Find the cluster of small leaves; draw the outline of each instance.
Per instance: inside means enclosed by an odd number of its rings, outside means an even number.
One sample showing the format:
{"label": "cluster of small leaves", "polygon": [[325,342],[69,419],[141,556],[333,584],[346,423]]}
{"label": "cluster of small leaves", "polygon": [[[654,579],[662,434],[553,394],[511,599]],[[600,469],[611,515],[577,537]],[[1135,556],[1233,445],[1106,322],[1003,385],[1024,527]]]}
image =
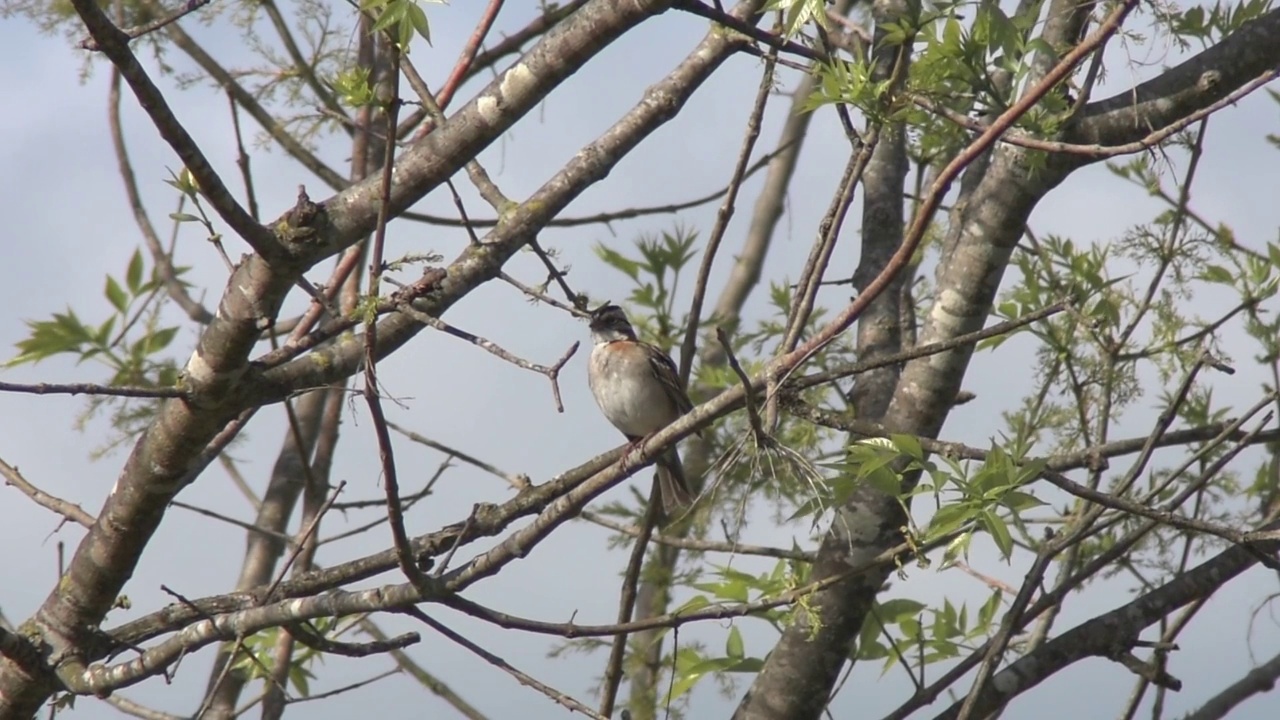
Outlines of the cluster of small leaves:
{"label": "cluster of small leaves", "polygon": [[851,656],[853,660],[864,661],[882,660],[882,674],[904,661],[915,668],[956,658],[971,651],[993,632],[996,614],[1001,607],[1002,591],[994,590],[972,619],[966,603],[957,607],[949,600],[945,600],[940,608],[931,608],[915,600],[899,598],[878,602],[867,616]]}
{"label": "cluster of small leaves", "polygon": [[1015,544],[1010,524],[1027,539],[1024,514],[1046,504],[1031,491],[1024,489],[1044,471],[1043,460],[1024,461],[1012,456],[998,445],[993,444],[982,464],[964,463],[943,456],[943,463],[948,466],[950,472],[943,472],[929,462],[915,461],[925,466],[928,476],[912,491],[912,495],[933,495],[936,509],[925,532],[920,537],[926,542],[959,533],[945,550],[942,565],[944,569],[963,556],[967,556],[973,533],[980,529],[990,535],[1001,555],[1007,560],[1011,559]]}
{"label": "cluster of small leaves", "polygon": [[[401,52],[407,53],[414,34],[418,34],[429,44],[431,43],[430,30],[426,14],[419,4],[420,0],[361,0],[360,7],[362,11],[374,14],[377,18],[372,28],[373,32],[386,31],[395,40]],[[428,0],[432,2],[443,2],[443,0]]]}
{"label": "cluster of small leaves", "polygon": [[100,324],[87,324],[69,307],[65,313],[54,313],[50,320],[30,320],[26,322],[31,334],[17,343],[18,355],[6,363],[6,367],[38,362],[59,354],[73,354],[81,362],[91,359],[100,360],[114,371],[108,383],[114,386],[170,387],[177,383],[177,370],[172,362],[155,358],[173,341],[179,327],[158,327],[153,300],[164,281],[153,271],[147,279],[141,251],[135,251],[122,279],[107,275],[103,293],[114,312]]}
{"label": "cluster of small leaves", "polygon": [[[1039,2],[1022,13],[1009,16],[996,3],[984,3],[972,11],[974,20],[967,27],[960,22],[958,8],[952,8],[920,32],[924,46],[913,66],[908,85],[910,90],[959,112],[995,115],[1005,110],[1027,82],[1032,71],[1031,59],[1038,54],[1054,58],[1058,56],[1046,41],[1033,32],[1039,16]],[[1018,121],[1018,128],[1045,136],[1053,136],[1071,106],[1065,93],[1050,93]]]}
{"label": "cluster of small leaves", "polygon": [[371,69],[366,67],[352,67],[339,72],[330,83],[331,88],[340,102],[349,107],[356,108],[376,105],[376,95],[371,80]]}
{"label": "cluster of small leaves", "polygon": [[[675,612],[693,612],[716,603],[747,603],[781,595],[807,582],[809,569],[806,564],[780,560],[770,572],[754,575],[729,567],[718,567],[711,572],[712,578],[690,584],[693,588],[702,592],[683,604]],[[730,628],[723,655],[713,655],[694,647],[684,647],[676,653],[674,683],[668,699],[676,699],[687,693],[707,676],[719,676],[724,673],[754,673],[759,671],[763,664],[762,658],[747,655],[740,631],[736,625]],[[752,616],[765,620],[779,630],[790,621],[791,613],[784,608],[775,608]]]}
{"label": "cluster of small leaves", "polygon": [[[924,543],[956,535],[944,553],[942,569],[967,555],[974,531],[985,531],[991,536],[1002,556],[1007,560],[1013,555],[1014,541],[1008,525],[1023,526],[1023,513],[1045,504],[1032,493],[1023,489],[1044,470],[1043,461],[1023,461],[1010,455],[999,446],[993,445],[982,464],[963,462],[941,456],[942,466],[925,456],[918,439],[912,436],[895,434],[890,437],[861,440],[849,446],[845,460],[827,466],[839,472],[829,481],[830,497],[815,498],[814,504],[844,505],[860,487],[866,485],[899,500],[908,517],[921,509],[906,502],[911,497],[932,496],[934,512],[928,526],[922,531],[911,521],[911,536],[916,543]],[[908,487],[903,479],[918,474],[923,478],[913,487]]]}
{"label": "cluster of small leaves", "polygon": [[1196,5],[1183,9],[1171,3],[1152,3],[1151,10],[1157,24],[1185,51],[1191,48],[1190,40],[1198,40],[1202,49],[1210,47],[1248,22],[1270,11],[1273,5],[1272,0],[1234,0],[1226,5],[1218,1],[1211,7]]}
{"label": "cluster of small leaves", "polygon": [[[165,296],[161,291],[164,283],[154,269],[148,274],[140,251],[135,251],[122,278],[107,275],[103,293],[113,312],[102,323],[86,323],[71,307],[47,320],[26,320],[29,335],[15,344],[19,353],[0,368],[39,362],[58,355],[73,355],[80,362],[93,359],[112,370],[107,385],[155,388],[176,386],[179,382],[179,368],[175,361],[163,353],[177,335],[179,327],[161,326],[160,312]],[[81,416],[81,424],[106,405],[113,408],[111,423],[119,435],[106,446],[95,451],[96,455],[131,437],[150,421],[158,401],[95,396],[89,399],[87,411]],[[185,273],[189,268],[175,268],[178,275]]]}
{"label": "cluster of small leaves", "polygon": [[[1280,243],[1254,240],[1242,245],[1228,225],[1213,223],[1189,206],[1188,193],[1166,177],[1174,168],[1168,156],[1143,155],[1107,165],[1112,173],[1164,205],[1148,222],[1137,224],[1109,242],[1081,244],[1066,238],[1029,236],[1014,259],[1022,277],[995,308],[997,316],[1012,317],[1067,296],[1076,300],[1074,309],[1028,329],[1038,340],[1040,385],[1022,401],[1022,408],[1005,415],[1019,452],[1077,449],[1113,436],[1113,424],[1151,387],[1157,387],[1150,411],[1175,409],[1178,427],[1195,427],[1221,422],[1239,412],[1214,398],[1215,369],[1203,366],[1187,394],[1176,392],[1206,350],[1227,363],[1239,362],[1239,341],[1224,347],[1219,338],[1225,327],[1242,327],[1255,342],[1256,360],[1268,366],[1280,359],[1280,320],[1266,309],[1280,292]],[[1103,492],[1125,492],[1134,501],[1158,507],[1190,489],[1197,495],[1181,508],[1196,517],[1228,527],[1252,522],[1241,514],[1273,506],[1278,488],[1270,459],[1248,477],[1229,470],[1210,473],[1211,464],[1227,450],[1204,443],[1190,445],[1176,454],[1194,458],[1194,465],[1181,472],[1154,463],[1130,485],[1124,465],[1094,478]],[[1128,554],[1126,563],[1099,576],[1125,572],[1143,584],[1182,570],[1192,549],[1185,533],[1159,526]],[[1076,548],[1075,559],[1084,562],[1149,521],[1117,512],[1105,515],[1100,528]],[[1196,157],[1202,143],[1195,132],[1185,132],[1173,138],[1169,146]],[[1067,522],[1083,504],[1078,500],[1055,513],[1054,522]],[[1193,545],[1201,553],[1217,541],[1206,539]]]}
{"label": "cluster of small leaves", "polygon": [[595,245],[596,255],[609,266],[626,275],[632,282],[633,287],[626,298],[609,298],[608,301],[627,304],[645,311],[640,313],[630,313],[630,319],[645,339],[667,350],[680,341],[684,323],[675,320],[678,285],[681,273],[698,253],[694,248],[698,237],[695,231],[676,226],[673,231],[639,238],[635,243],[636,255],[628,255],[602,244]]}
{"label": "cluster of small leaves", "polygon": [[[265,630],[245,639],[232,661],[232,669],[251,680],[261,679],[268,680],[274,672],[277,645],[282,634],[288,632],[283,628],[278,627]],[[323,652],[297,644],[290,657],[287,677],[289,682],[301,697],[307,697],[310,693],[310,682],[315,676],[310,668],[317,661],[323,662]],[[337,618],[318,618],[310,621],[311,627],[318,636],[325,637],[335,629],[338,623]]]}
{"label": "cluster of small leaves", "polygon": [[890,117],[884,110],[884,101],[891,87],[890,79],[877,80],[873,76],[872,67],[866,59],[847,60],[836,58],[828,62],[819,64],[815,70],[818,82],[814,92],[805,102],[802,110],[810,112],[829,104],[846,104],[859,110],[872,122],[882,122]]}
{"label": "cluster of small leaves", "polygon": [[782,24],[784,36],[789,38],[794,36],[811,23],[823,28],[829,27],[829,21],[826,15],[826,8],[827,0],[767,0],[763,11],[770,12],[781,12],[783,16]]}
{"label": "cluster of small leaves", "polygon": [[[1033,67],[1030,60],[1036,56],[1058,57],[1051,47],[1033,32],[1039,17],[1040,2],[1011,17],[997,3],[983,3],[941,2],[906,13],[895,21],[879,24],[876,43],[884,48],[912,44],[913,57],[902,93],[890,98],[891,79],[875,77],[868,59],[836,60],[817,66],[818,87],[805,106],[809,110],[831,103],[845,103],[860,110],[872,124],[900,120],[909,128],[913,154],[926,158],[949,157],[968,139],[968,131],[942,116],[916,106],[910,99],[917,98],[962,115],[990,116],[1005,111],[1030,78]],[[1048,137],[1056,134],[1071,110],[1071,99],[1066,92],[1049,93],[1017,122],[1022,131]],[[1032,159],[1043,160],[1039,155],[1031,154]]]}

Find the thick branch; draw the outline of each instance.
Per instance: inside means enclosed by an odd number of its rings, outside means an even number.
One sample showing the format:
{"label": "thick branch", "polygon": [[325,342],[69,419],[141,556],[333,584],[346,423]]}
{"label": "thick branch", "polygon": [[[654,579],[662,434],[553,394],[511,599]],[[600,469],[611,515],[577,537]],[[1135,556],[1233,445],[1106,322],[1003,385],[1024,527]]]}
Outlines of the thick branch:
{"label": "thick branch", "polygon": [[1079,122],[1073,124],[1063,139],[1072,143],[1118,145],[1139,140],[1148,134],[1210,105],[1280,64],[1280,7],[1245,25],[1221,42],[1146,82],[1106,99],[1087,105]]}
{"label": "thick branch", "polygon": [[[1257,555],[1242,547],[1233,547],[1190,571],[1176,576],[1165,584],[1127,604],[1075,627],[1014,662],[995,675],[975,704],[973,717],[984,717],[1068,666],[1088,657],[1118,658],[1133,648],[1142,630],[1186,604],[1208,596],[1257,562]],[[938,716],[938,720],[949,720],[958,714],[960,706],[958,702]],[[1280,542],[1271,541],[1258,548],[1271,555],[1280,549]],[[1272,523],[1265,529],[1276,529],[1280,524]]]}

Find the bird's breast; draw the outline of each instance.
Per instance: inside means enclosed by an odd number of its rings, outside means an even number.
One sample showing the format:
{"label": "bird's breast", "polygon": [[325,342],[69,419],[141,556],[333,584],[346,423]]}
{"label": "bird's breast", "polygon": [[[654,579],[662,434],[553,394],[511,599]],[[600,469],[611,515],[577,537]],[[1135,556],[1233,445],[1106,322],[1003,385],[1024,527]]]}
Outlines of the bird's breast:
{"label": "bird's breast", "polygon": [[593,349],[591,360],[592,367],[589,377],[591,389],[598,405],[605,416],[615,427],[626,435],[640,437],[656,431],[675,419],[676,412],[653,374],[648,357],[642,353],[612,352],[606,344]]}

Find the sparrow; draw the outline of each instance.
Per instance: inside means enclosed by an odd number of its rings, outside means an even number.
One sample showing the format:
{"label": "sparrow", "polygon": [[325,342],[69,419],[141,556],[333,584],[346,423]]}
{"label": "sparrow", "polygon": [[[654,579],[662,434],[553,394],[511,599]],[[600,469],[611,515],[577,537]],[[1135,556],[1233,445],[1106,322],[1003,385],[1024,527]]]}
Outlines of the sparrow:
{"label": "sparrow", "polygon": [[[590,325],[593,347],[588,363],[588,381],[595,400],[605,418],[629,439],[633,448],[645,439],[692,410],[693,406],[672,359],[662,350],[638,339],[635,331],[622,309],[616,305],[607,304],[591,312]],[[677,449],[673,444],[656,459],[656,472],[663,512],[668,519],[688,509],[695,499],[688,486]]]}

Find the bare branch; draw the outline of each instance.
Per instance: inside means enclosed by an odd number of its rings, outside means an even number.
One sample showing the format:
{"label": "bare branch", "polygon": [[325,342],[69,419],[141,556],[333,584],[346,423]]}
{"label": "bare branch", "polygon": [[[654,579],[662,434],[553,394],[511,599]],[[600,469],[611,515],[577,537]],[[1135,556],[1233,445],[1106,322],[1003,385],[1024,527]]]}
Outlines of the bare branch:
{"label": "bare branch", "polygon": [[274,235],[255,221],[235,199],[189,134],[169,109],[163,95],[151,80],[128,46],[129,36],[115,26],[92,0],[72,0],[72,4],[102,51],[118,69],[135,94],[160,134],[183,161],[186,168],[198,183],[200,193],[206,197],[220,216],[248,245],[265,258],[279,258],[280,249]]}
{"label": "bare branch", "polygon": [[40,490],[24,478],[17,468],[0,459],[0,473],[5,479],[5,485],[13,485],[39,505],[48,509],[68,520],[87,528],[94,524],[95,518],[77,504],[48,494]]}
{"label": "bare branch", "polygon": [[572,711],[576,711],[596,720],[609,720],[608,716],[598,714],[579,701],[541,682],[512,666],[500,657],[491,653],[440,623],[413,606],[402,611],[431,627],[455,643],[463,647],[492,665],[515,677],[520,683],[538,691],[557,703]]}
{"label": "bare branch", "polygon": [[1252,669],[1240,679],[1209,699],[1193,712],[1185,716],[1182,720],[1217,720],[1228,716],[1236,706],[1255,695],[1273,691],[1277,679],[1280,675],[1280,653],[1266,662]]}
{"label": "bare branch", "polygon": [[[165,27],[175,22],[185,16],[200,9],[209,4],[212,0],[187,0],[179,8],[166,16],[160,17],[142,25],[132,27],[122,32],[129,40],[133,40]],[[98,51],[102,49],[98,40],[93,37],[82,39],[77,46],[90,51]]]}
{"label": "bare branch", "polygon": [[1280,9],[1273,10],[1247,23],[1217,44],[1132,89],[1121,91],[1112,97],[1086,105],[1078,121],[1068,126],[1063,140],[1076,144],[1114,146],[1132,142],[1147,135],[1156,129],[1169,126],[1210,106],[1280,65],[1280,48],[1273,40],[1280,32]]}
{"label": "bare branch", "polygon": [[150,387],[108,386],[89,383],[71,383],[65,384],[49,383],[24,384],[0,382],[0,392],[12,392],[42,395],[51,394],[61,394],[124,397],[137,398],[188,398],[190,393],[180,388]]}

